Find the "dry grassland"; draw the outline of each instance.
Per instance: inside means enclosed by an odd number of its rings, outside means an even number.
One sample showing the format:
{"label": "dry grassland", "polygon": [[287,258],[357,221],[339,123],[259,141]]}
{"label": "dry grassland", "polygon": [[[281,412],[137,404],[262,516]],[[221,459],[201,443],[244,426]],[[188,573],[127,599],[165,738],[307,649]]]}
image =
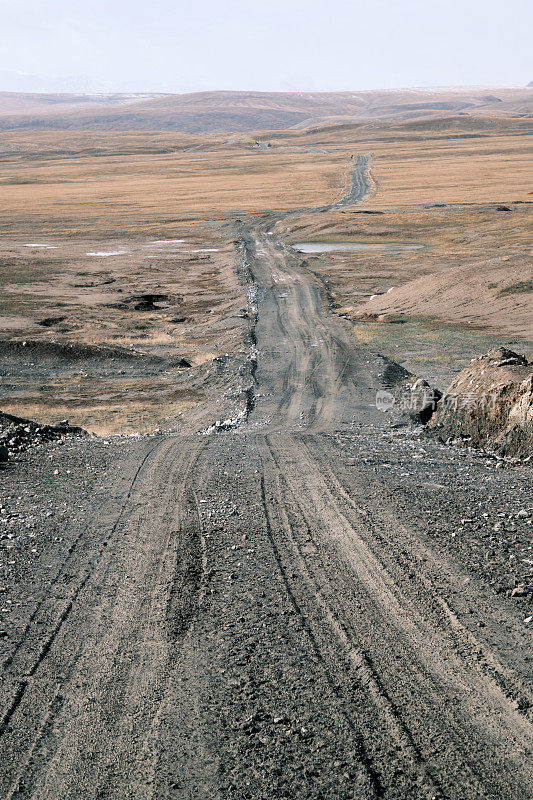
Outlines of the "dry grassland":
{"label": "dry grassland", "polygon": [[[532,202],[531,187],[533,136],[521,119],[519,123],[504,121],[494,130],[470,138],[450,139],[450,133],[427,131],[415,139],[400,126],[396,141],[381,141],[382,133],[375,130],[373,139],[365,128],[358,131],[361,140],[349,144],[371,154],[371,195],[360,207],[339,212],[292,217],[278,227],[294,241],[400,242],[423,245],[421,250],[378,253],[331,253],[307,258],[309,266],[326,280],[340,311],[353,319],[363,317],[388,320],[399,317],[470,326],[519,341],[517,346],[529,353],[533,329],[531,282],[531,226]],[[347,145],[348,130],[332,132],[337,142],[341,137]]]}
{"label": "dry grassland", "polygon": [[35,134],[4,134],[0,146],[0,197],[0,232],[16,236],[51,233],[70,236],[128,234],[171,235],[177,225],[195,223],[274,209],[286,210],[310,206],[333,199],[345,187],[347,166],[344,153],[319,154],[260,151],[250,145],[239,146],[226,142],[198,143],[193,138],[186,147],[183,135],[77,134]]}
{"label": "dry grassland", "polygon": [[[244,322],[239,315],[245,298],[235,270],[235,252],[225,220],[268,211],[295,212],[277,225],[280,232],[293,241],[410,242],[425,245],[423,250],[380,253],[339,253],[308,257],[307,265],[325,280],[340,314],[373,322],[356,324],[358,339],[389,350],[390,326],[375,321],[397,318],[429,323],[435,350],[445,341],[435,337],[435,322],[487,330],[491,335],[526,339],[531,325],[530,209],[531,135],[524,119],[476,121],[452,119],[447,125],[428,122],[424,126],[368,124],[209,139],[173,133],[2,133],[0,143],[0,341],[112,346],[166,358],[185,357],[196,365],[241,350]],[[4,374],[0,390],[2,408],[42,419],[67,416],[98,431],[150,429],[202,397],[202,392],[172,394],[184,376],[171,370],[168,377],[142,369],[118,378],[112,369],[32,375],[31,364],[21,379]],[[352,153],[371,153],[371,195],[361,206],[324,213],[297,213],[338,200],[347,188]],[[152,307],[135,309],[135,298],[147,293],[164,297]],[[451,362],[458,343],[449,342]],[[483,342],[471,338],[465,350]],[[418,350],[426,343],[415,336]]]}

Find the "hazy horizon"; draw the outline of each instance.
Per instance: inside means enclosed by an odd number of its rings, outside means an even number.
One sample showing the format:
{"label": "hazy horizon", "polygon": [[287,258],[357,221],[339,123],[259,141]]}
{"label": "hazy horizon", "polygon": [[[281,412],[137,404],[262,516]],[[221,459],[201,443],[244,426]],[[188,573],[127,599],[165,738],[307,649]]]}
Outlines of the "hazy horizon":
{"label": "hazy horizon", "polygon": [[4,0],[0,55],[0,91],[43,92],[87,92],[185,93],[200,91],[348,91],[471,86],[525,87],[533,78],[528,42],[533,16],[531,5],[523,0],[510,0],[504,5],[478,0],[436,0],[429,4],[416,0],[375,0],[371,7],[359,1],[333,0],[326,4],[317,0],[277,0],[255,5],[239,0],[229,0],[223,7],[213,0],[191,7],[186,3],[157,0],[149,4],[138,0],[115,0],[111,6],[103,0],[90,0],[76,9],[65,0]]}
{"label": "hazy horizon", "polygon": [[[15,83],[20,80],[21,88],[3,88],[1,72],[0,74],[0,92],[18,94],[62,94],[97,95],[106,94],[150,96],[157,95],[165,96],[210,93],[257,93],[272,94],[279,93],[310,94],[357,93],[377,91],[390,92],[398,91],[465,90],[520,89],[529,87],[527,85],[495,83],[487,84],[426,85],[396,86],[372,88],[316,89],[286,88],[265,89],[222,87],[212,88],[208,86],[200,88],[189,88],[163,91],[144,88],[118,88],[106,86],[100,86],[92,81],[89,76],[56,76],[49,78],[22,73],[14,73],[9,79]],[[28,88],[24,83],[31,84],[35,88]],[[45,89],[40,84],[46,84]]]}

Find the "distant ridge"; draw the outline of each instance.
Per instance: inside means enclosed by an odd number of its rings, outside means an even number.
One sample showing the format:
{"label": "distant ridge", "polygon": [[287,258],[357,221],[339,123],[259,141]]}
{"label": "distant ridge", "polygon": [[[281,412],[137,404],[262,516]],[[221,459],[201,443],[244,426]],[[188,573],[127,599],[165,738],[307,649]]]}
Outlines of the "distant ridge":
{"label": "distant ridge", "polygon": [[0,93],[0,131],[68,130],[117,131],[171,131],[204,134],[274,130],[320,124],[321,120],[342,122],[344,117],[356,121],[387,121],[396,122],[443,117],[452,114],[483,116],[530,115],[533,111],[533,95],[527,88],[467,87],[347,92],[245,92],[227,91],[203,92],[177,95],[125,94],[105,95]]}

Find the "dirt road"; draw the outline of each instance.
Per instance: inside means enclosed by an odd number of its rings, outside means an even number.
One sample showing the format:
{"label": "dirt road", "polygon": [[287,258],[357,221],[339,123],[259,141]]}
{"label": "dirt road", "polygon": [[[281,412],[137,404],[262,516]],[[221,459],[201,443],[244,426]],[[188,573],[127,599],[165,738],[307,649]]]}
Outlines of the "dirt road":
{"label": "dirt road", "polygon": [[300,261],[291,250],[267,231],[256,229],[255,235],[243,237],[243,248],[260,308],[254,330],[258,351],[255,378],[260,399],[248,421],[257,425],[286,429],[295,427],[315,430],[330,429],[353,421],[356,414],[363,415],[369,411],[375,416],[373,405],[378,376],[386,367],[385,361],[364,359],[355,350],[349,335],[331,314],[324,313],[324,291],[312,274],[302,269]]}
{"label": "dirt road", "polygon": [[[253,317],[247,423],[210,435],[151,437],[119,448],[99,497],[78,497],[78,525],[65,525],[62,559],[36,567],[26,617],[5,658],[0,735],[1,797],[45,799],[106,798],[302,798],[440,798],[509,800],[527,796],[531,783],[531,726],[527,714],[528,661],[523,624],[505,597],[496,596],[451,553],[429,538],[422,512],[411,502],[407,511],[375,464],[393,457],[373,396],[390,378],[390,364],[358,347],[327,308],[322,288],[271,230],[271,219],[240,229],[241,255],[246,265]],[[461,483],[442,511],[453,520],[454,508],[464,497]],[[420,482],[419,499],[439,503],[428,483]],[[438,445],[426,445],[431,456],[445,463]],[[406,443],[400,463],[411,464]]]}

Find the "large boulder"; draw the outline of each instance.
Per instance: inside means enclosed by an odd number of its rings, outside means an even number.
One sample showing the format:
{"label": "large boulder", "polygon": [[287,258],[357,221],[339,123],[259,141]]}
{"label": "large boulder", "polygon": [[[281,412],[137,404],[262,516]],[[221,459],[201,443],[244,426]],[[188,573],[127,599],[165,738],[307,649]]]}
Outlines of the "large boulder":
{"label": "large boulder", "polygon": [[404,410],[406,408],[412,421],[416,423],[426,424],[434,414],[436,410],[438,402],[442,397],[442,393],[424,380],[419,377],[413,385],[409,387],[409,393],[403,397]]}
{"label": "large boulder", "polygon": [[473,446],[482,447],[498,454],[519,457],[527,457],[533,453],[533,365],[525,357],[504,348],[498,348],[473,360],[455,379],[437,405],[437,409],[428,423],[428,429],[434,431],[441,439],[458,438],[466,439]]}

